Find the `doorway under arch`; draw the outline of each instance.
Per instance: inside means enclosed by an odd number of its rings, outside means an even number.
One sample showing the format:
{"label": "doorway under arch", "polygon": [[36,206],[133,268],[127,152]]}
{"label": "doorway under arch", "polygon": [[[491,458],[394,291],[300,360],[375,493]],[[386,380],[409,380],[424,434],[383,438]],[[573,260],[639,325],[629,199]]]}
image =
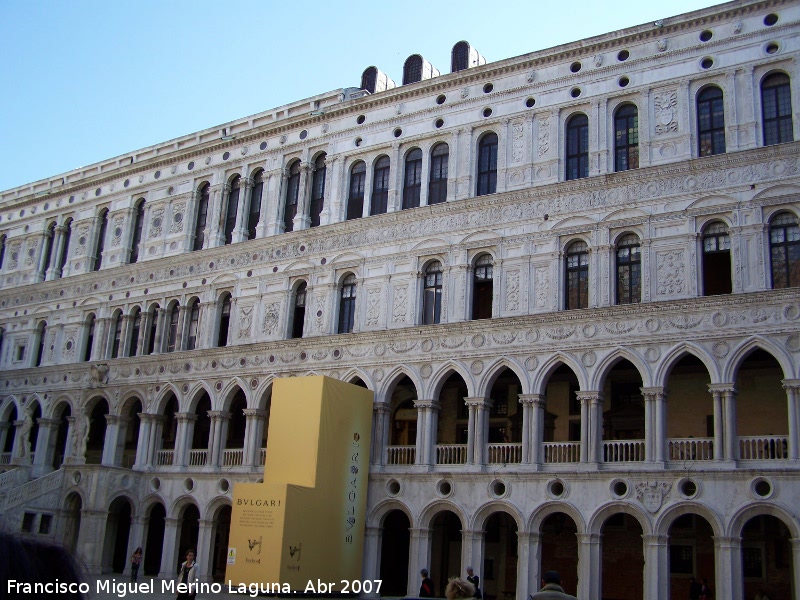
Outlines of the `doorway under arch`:
{"label": "doorway under arch", "polygon": [[382,527],[380,563],[380,578],[383,582],[381,589],[381,596],[405,596],[408,592],[408,580],[410,537],[410,522],[408,516],[402,511],[397,509],[391,511],[385,516]]}

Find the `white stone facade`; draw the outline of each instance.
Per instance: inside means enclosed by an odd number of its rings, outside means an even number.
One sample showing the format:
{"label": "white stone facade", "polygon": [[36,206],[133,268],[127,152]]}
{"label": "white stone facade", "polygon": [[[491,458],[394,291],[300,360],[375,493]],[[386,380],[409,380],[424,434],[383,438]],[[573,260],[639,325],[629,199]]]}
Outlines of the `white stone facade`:
{"label": "white stone facade", "polygon": [[[338,90],[0,194],[0,453],[0,518],[5,528],[67,544],[96,573],[118,569],[137,546],[145,547],[145,572],[173,574],[179,552],[196,545],[203,577],[218,576],[223,566],[233,483],[261,478],[273,378],[320,374],[364,384],[376,394],[363,578],[384,579],[391,592],[416,594],[419,569],[429,567],[438,585],[474,564],[487,599],[524,598],[537,589],[541,572],[556,566],[579,597],[661,598],[686,596],[689,576],[706,577],[719,598],[745,599],[763,587],[778,596],[800,598],[800,240],[794,237],[800,217],[800,75],[797,71],[800,3],[777,1],[732,3],[487,65],[473,49],[475,67],[443,75],[423,60],[425,80],[368,93],[352,88]],[[618,125],[624,106],[632,113],[636,135]],[[788,111],[771,113],[774,94],[790,97]],[[636,249],[635,273],[626,267],[628,242]],[[437,154],[447,144],[444,173]]]}

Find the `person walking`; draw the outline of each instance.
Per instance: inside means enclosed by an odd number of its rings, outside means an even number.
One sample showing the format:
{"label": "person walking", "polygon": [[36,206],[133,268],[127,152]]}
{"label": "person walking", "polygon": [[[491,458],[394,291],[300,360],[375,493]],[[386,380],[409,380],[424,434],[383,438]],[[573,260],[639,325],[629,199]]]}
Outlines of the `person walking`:
{"label": "person walking", "polygon": [[559,572],[550,570],[544,573],[542,579],[542,587],[540,591],[530,596],[531,600],[577,600],[576,597],[565,593],[561,585],[561,578]]}
{"label": "person walking", "polygon": [[143,552],[141,547],[138,547],[133,554],[130,559],[131,565],[131,582],[136,582],[137,580]]}
{"label": "person walking", "polygon": [[429,576],[427,569],[422,569],[420,573],[422,580],[420,587],[419,594],[418,594],[420,598],[430,598],[434,597],[434,582]]}
{"label": "person walking", "polygon": [[[186,585],[195,584],[198,574],[195,559],[195,554],[193,550],[189,550],[186,554],[186,559],[181,565],[178,578],[177,583]],[[195,600],[196,593],[186,592],[179,593],[176,600]]]}
{"label": "person walking", "polygon": [[471,583],[475,588],[474,597],[476,600],[480,600],[482,598],[482,594],[479,586],[480,580],[479,576],[474,574],[474,569],[469,565],[466,570],[467,574],[467,581]]}

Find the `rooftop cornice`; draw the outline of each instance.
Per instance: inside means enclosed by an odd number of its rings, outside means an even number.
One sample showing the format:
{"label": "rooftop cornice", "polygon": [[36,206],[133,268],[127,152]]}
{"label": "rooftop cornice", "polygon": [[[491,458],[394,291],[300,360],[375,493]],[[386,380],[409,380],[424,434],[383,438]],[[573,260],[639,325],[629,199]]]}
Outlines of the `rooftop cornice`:
{"label": "rooftop cornice", "polygon": [[[735,0],[728,3],[664,19],[664,25],[658,29],[648,23],[498,61],[448,74],[326,107],[324,115],[303,114],[259,126],[244,132],[235,132],[235,139],[227,141],[216,140],[167,155],[144,160],[131,165],[121,165],[103,174],[90,176],[72,185],[68,183],[22,196],[1,209],[20,208],[42,201],[43,196],[67,196],[129,176],[165,167],[211,153],[230,150],[266,137],[272,137],[303,127],[309,127],[366,110],[378,108],[499,76],[550,65],[576,58],[589,57],[596,53],[636,42],[651,40],[775,7],[791,4],[792,0],[763,0],[759,1]],[[81,168],[85,170],[97,168],[110,162],[124,160],[136,154],[151,150],[157,152],[179,146],[180,141],[246,122],[253,123],[261,118],[311,102],[315,99],[330,97],[344,90],[334,90],[184,136],[153,146],[130,152]],[[19,190],[28,189],[67,178],[73,171],[0,192],[0,196]],[[531,83],[530,89],[572,81],[581,75],[571,74],[560,78]],[[658,58],[681,56],[696,49],[699,44],[693,47],[659,53]],[[703,43],[702,47],[715,47],[730,41],[726,38]],[[610,64],[592,72],[617,71],[622,65]],[[759,30],[736,35],[736,39],[745,39],[763,32]],[[333,140],[346,134],[344,130],[332,134]],[[774,31],[785,28],[786,23],[768,29]],[[274,148],[260,152],[265,156],[273,154]],[[642,57],[638,61],[653,60],[657,57]]]}

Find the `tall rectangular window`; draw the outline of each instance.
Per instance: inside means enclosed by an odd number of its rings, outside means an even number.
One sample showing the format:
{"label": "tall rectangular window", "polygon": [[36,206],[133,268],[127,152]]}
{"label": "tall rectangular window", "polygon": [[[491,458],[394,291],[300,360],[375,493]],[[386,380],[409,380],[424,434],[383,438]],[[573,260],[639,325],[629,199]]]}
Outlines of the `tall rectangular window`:
{"label": "tall rectangular window", "polygon": [[570,118],[567,124],[566,149],[566,180],[574,180],[588,176],[589,167],[588,154],[588,117],[582,114],[578,114]]}

